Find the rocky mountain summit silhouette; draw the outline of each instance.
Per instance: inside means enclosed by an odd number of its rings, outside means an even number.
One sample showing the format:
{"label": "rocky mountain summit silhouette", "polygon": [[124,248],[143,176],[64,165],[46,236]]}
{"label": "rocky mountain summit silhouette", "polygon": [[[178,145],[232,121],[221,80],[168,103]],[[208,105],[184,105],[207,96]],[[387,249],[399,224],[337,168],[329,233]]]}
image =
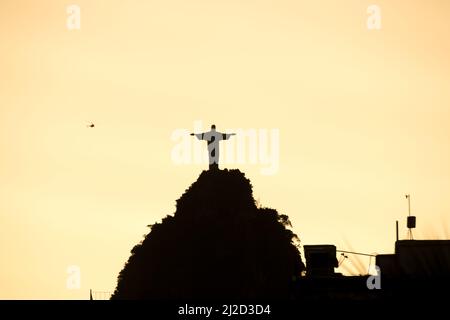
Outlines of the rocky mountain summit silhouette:
{"label": "rocky mountain summit silhouette", "polygon": [[275,209],[259,208],[255,203],[250,182],[240,170],[211,170],[202,172],[198,178],[177,201],[174,215],[165,217],[162,221],[151,226],[151,230],[142,242],[132,249],[130,258],[119,275],[116,289],[111,299],[267,299],[284,299],[289,297],[292,284],[305,268],[298,249],[298,237],[289,229],[290,224],[288,216],[279,214]]}

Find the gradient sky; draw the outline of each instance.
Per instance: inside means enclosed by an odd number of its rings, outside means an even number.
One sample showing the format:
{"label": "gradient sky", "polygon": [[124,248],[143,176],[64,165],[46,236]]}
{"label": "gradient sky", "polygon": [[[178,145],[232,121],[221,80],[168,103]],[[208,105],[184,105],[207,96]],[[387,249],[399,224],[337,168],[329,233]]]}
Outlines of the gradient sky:
{"label": "gradient sky", "polygon": [[[147,226],[174,212],[175,201],[198,176],[204,165],[174,165],[170,156],[175,143],[169,138],[174,130],[184,128],[191,131],[196,120],[207,126],[214,122],[220,128],[280,129],[280,172],[271,176],[260,175],[261,165],[237,165],[253,182],[255,199],[289,217],[303,244],[334,244],[340,249],[371,253],[393,253],[396,220],[400,220],[400,237],[406,237],[407,204],[403,194],[412,193],[412,210],[418,219],[416,238],[449,238],[450,222],[450,2],[446,0],[327,1],[203,0],[128,1],[110,0],[42,1],[0,0],[0,299],[87,299],[90,290],[113,291],[117,277],[132,249],[148,231]],[[66,29],[66,6],[73,3],[81,7],[81,30]],[[368,5],[377,3],[382,13],[382,30],[367,30]],[[81,289],[66,289],[67,267],[72,264],[81,267]],[[367,268],[368,258],[350,259],[342,271],[356,273]],[[91,120],[97,125],[93,130],[85,127]]]}

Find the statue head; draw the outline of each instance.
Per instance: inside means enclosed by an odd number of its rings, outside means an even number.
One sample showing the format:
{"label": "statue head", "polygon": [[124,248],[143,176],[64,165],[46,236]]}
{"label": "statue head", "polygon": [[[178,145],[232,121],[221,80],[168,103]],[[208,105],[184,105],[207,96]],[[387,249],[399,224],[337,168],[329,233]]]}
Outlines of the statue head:
{"label": "statue head", "polygon": [[215,130],[216,128],[217,127],[213,124],[211,127],[211,130]]}

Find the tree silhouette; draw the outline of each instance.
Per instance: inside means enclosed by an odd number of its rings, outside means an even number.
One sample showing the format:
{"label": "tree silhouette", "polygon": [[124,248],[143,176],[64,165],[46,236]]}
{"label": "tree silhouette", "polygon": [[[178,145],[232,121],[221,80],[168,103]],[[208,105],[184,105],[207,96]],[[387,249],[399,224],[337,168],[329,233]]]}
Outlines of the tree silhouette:
{"label": "tree silhouette", "polygon": [[267,208],[258,208],[252,195],[252,187],[249,180],[238,170],[202,171],[197,181],[177,200],[176,211],[173,216],[166,216],[161,222],[153,225],[150,232],[143,241],[132,249],[130,258],[119,275],[117,287],[111,299],[216,299],[289,298],[291,283],[305,268],[296,244],[297,236],[289,229],[290,223],[287,216],[278,214],[276,210]]}

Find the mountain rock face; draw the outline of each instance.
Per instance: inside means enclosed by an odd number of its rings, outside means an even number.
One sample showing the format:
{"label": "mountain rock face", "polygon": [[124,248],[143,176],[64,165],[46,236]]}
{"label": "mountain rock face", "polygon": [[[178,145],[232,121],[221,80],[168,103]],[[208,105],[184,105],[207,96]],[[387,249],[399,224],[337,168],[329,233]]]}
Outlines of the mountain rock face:
{"label": "mountain rock face", "polygon": [[203,171],[199,177],[177,201],[176,210],[173,216],[167,216],[159,223],[153,225],[149,233],[142,242],[132,249],[130,258],[119,275],[117,287],[111,299],[255,299],[267,298],[284,299],[289,298],[292,282],[305,268],[296,244],[298,240],[297,236],[289,229],[290,223],[287,216],[278,214],[276,210],[267,208],[258,208],[253,198],[251,182],[238,170]]}

